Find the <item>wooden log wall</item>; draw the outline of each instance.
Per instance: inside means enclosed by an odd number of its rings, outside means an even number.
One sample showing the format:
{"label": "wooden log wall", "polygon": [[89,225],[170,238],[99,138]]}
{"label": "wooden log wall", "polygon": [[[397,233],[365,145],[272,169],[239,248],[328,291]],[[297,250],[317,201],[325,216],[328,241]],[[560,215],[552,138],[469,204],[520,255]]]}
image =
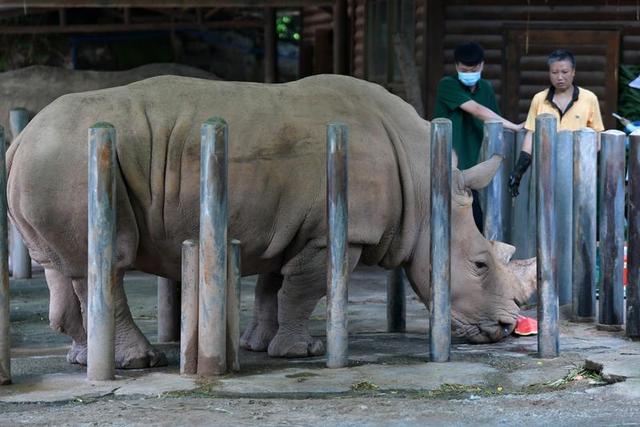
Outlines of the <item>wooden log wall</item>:
{"label": "wooden log wall", "polygon": [[[619,64],[640,64],[640,6],[636,0],[621,0],[614,2],[602,0],[585,0],[578,2],[567,0],[530,0],[530,2],[510,0],[448,0],[442,3],[444,18],[444,36],[441,60],[444,64],[444,73],[454,73],[453,50],[458,43],[465,40],[474,40],[483,45],[486,51],[486,62],[483,76],[493,83],[499,103],[504,107],[512,104],[501,99],[507,90],[504,79],[508,63],[505,57],[508,29],[518,29],[522,31],[543,29],[558,30],[620,31],[620,49]],[[617,78],[617,68],[611,73],[605,71],[608,45],[603,43],[581,45],[575,44],[566,47],[575,53],[578,61],[576,83],[593,91],[600,98],[603,115],[611,113],[605,106],[605,100],[613,104],[618,97],[606,91],[606,80]],[[517,111],[511,113],[512,119],[519,120],[525,117],[532,95],[548,85],[546,57],[550,49],[531,43],[531,50],[521,58],[520,88],[517,93],[508,93],[509,97],[518,96]],[[438,76],[429,76],[430,80]]]}

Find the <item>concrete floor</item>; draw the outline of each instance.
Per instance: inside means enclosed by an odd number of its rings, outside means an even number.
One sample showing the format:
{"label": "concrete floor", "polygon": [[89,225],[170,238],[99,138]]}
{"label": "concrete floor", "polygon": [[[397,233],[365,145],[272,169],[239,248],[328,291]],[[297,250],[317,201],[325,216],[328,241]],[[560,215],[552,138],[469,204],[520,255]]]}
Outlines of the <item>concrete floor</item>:
{"label": "concrete floor", "polygon": [[[150,419],[157,415],[149,399],[163,399],[164,404],[179,404],[185,409],[198,409],[207,401],[209,418],[191,418],[189,425],[217,419],[221,425],[256,425],[253,418],[243,418],[252,407],[250,402],[262,399],[283,410],[263,419],[265,425],[288,424],[295,418],[300,425],[357,425],[412,424],[412,420],[395,417],[408,399],[431,400],[445,409],[459,401],[474,403],[462,412],[454,411],[445,418],[416,417],[416,426],[428,419],[437,423],[452,424],[479,421],[473,418],[497,404],[508,407],[518,400],[536,414],[533,402],[559,399],[567,402],[565,425],[582,423],[584,412],[592,409],[595,424],[605,409],[614,414],[603,420],[615,423],[640,422],[640,407],[622,402],[640,402],[640,343],[627,340],[621,333],[603,332],[588,324],[561,323],[561,356],[555,359],[537,359],[537,337],[510,337],[497,344],[473,345],[453,341],[451,363],[428,363],[427,312],[409,289],[407,296],[407,334],[386,334],[385,271],[363,267],[351,277],[349,294],[350,366],[342,369],[325,369],[323,357],[304,359],[271,359],[266,354],[241,351],[241,372],[209,381],[178,375],[178,343],[158,344],[167,355],[170,366],[158,369],[118,371],[115,382],[88,383],[83,366],[67,364],[64,359],[70,340],[48,328],[48,294],[42,272],[37,270],[32,280],[12,280],[11,326],[13,385],[0,388],[0,425],[14,424],[25,418],[24,404],[40,403],[30,413],[30,424],[73,424],[87,421],[71,415],[73,406],[91,402],[94,409],[102,408],[105,412],[102,420],[110,424],[114,413],[126,415],[113,425],[146,424],[134,416],[127,417],[129,407],[145,408]],[[152,342],[156,341],[156,299],[155,278],[141,273],[129,273],[124,282],[135,321]],[[319,411],[348,402],[355,408],[366,406],[371,416],[379,410],[382,419],[339,417],[334,413],[324,416]],[[248,322],[252,307],[254,278],[244,278],[242,299],[242,326]],[[311,330],[313,335],[324,337],[324,302],[312,314]],[[585,404],[581,414],[571,415],[571,408],[584,404],[574,402],[581,395],[600,398],[600,410]],[[230,417],[227,412],[213,410],[225,402],[240,406],[241,417]],[[187,424],[187,419],[174,414],[166,414],[156,420],[160,423]],[[302,398],[309,404],[295,413],[310,411],[301,420],[291,412]],[[524,424],[544,424],[546,413],[540,412],[540,418],[523,418]],[[502,413],[511,421],[525,414],[512,405],[512,412]],[[375,404],[389,398],[388,406]],[[485,423],[494,424],[488,414]]]}

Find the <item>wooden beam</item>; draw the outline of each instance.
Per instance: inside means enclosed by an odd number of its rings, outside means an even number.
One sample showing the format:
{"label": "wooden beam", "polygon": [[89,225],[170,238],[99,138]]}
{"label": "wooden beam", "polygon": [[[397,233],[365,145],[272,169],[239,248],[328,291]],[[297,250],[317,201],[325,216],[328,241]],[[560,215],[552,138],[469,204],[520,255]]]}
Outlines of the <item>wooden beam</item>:
{"label": "wooden beam", "polygon": [[99,33],[141,31],[168,30],[195,29],[227,29],[250,28],[262,28],[263,24],[261,20],[247,20],[245,21],[231,21],[209,22],[202,24],[184,22],[168,23],[164,22],[158,23],[107,24],[69,25],[63,27],[56,25],[30,26],[0,26],[0,34],[50,34]]}
{"label": "wooden beam", "polygon": [[47,0],[0,0],[0,6],[4,7],[29,8],[38,8],[42,7],[55,8],[66,8],[89,7],[103,8],[108,7],[166,8],[175,7],[179,8],[194,7],[274,7],[282,8],[285,7],[304,7],[333,5],[334,0],[92,0],[67,0],[63,1]]}
{"label": "wooden beam", "polygon": [[276,12],[274,8],[265,8],[264,11],[264,81],[267,83],[277,83],[277,45],[276,22]]}
{"label": "wooden beam", "polygon": [[348,27],[348,7],[347,0],[336,0],[333,10],[333,72],[336,74],[348,74]]}
{"label": "wooden beam", "polygon": [[444,23],[445,19],[444,8],[445,4],[443,0],[430,0],[427,3],[426,15],[427,14],[426,40],[427,46],[427,53],[425,59],[425,69],[427,74],[425,80],[427,107],[427,118],[431,118],[434,115],[437,86],[440,80],[443,76],[444,68],[444,36],[445,28]]}

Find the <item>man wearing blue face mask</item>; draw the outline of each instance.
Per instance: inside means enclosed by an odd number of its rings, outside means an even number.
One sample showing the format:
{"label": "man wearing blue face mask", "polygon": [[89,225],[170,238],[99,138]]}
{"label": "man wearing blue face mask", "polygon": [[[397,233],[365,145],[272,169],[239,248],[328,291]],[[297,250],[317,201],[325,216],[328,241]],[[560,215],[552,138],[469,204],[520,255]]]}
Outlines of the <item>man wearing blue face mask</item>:
{"label": "man wearing blue face mask", "polygon": [[[515,124],[500,116],[493,88],[489,82],[481,78],[484,61],[484,51],[478,43],[469,42],[457,46],[454,52],[454,57],[457,76],[444,76],[438,84],[434,117],[443,117],[452,120],[453,138],[453,147],[458,157],[458,169],[468,169],[476,164],[483,138],[484,121],[491,120],[497,120],[502,121],[504,128],[511,129],[515,131],[522,129],[523,124]],[[473,209],[474,219],[479,230],[482,231],[482,215],[477,192],[473,191]]]}

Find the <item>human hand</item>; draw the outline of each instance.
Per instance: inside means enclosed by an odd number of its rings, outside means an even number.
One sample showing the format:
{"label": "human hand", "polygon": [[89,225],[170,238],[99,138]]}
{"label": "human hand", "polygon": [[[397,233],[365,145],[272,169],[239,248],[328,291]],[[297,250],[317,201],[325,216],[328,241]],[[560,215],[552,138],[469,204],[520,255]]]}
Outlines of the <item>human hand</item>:
{"label": "human hand", "polygon": [[522,177],[521,176],[518,172],[514,170],[510,175],[509,177],[508,186],[510,194],[513,198],[517,197],[519,194],[519,185]]}

